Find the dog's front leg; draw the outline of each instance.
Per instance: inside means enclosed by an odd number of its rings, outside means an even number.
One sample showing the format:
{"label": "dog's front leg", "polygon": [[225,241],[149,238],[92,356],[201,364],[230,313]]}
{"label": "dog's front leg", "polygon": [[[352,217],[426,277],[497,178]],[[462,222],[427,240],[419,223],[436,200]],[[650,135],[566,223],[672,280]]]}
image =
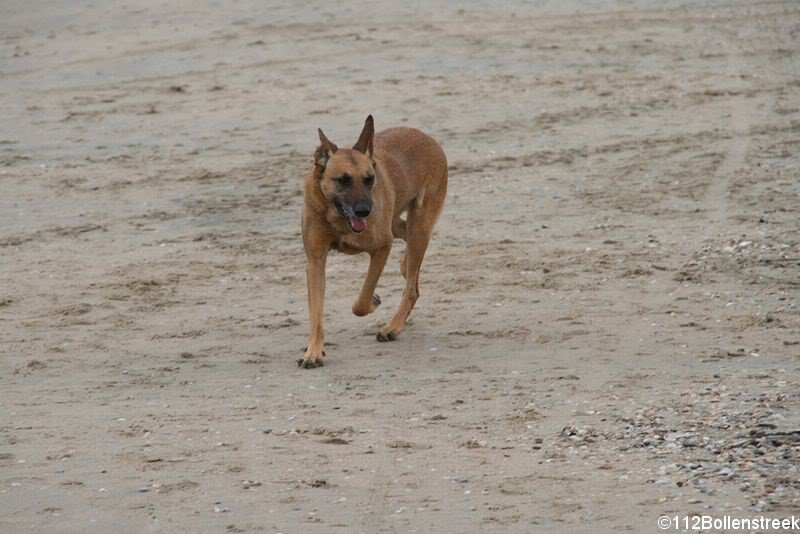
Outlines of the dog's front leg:
{"label": "dog's front leg", "polygon": [[387,260],[391,249],[391,245],[387,245],[386,247],[379,249],[371,254],[369,268],[360,293],[353,305],[352,310],[356,316],[363,316],[373,312],[381,303],[380,297],[374,293],[379,279],[385,266]]}
{"label": "dog's front leg", "polygon": [[324,350],[324,336],[322,323],[323,319],[323,310],[325,287],[325,272],[327,251],[321,254],[308,254],[307,273],[307,283],[310,329],[308,344],[303,359],[298,360],[298,365],[304,368],[313,368],[323,365]]}

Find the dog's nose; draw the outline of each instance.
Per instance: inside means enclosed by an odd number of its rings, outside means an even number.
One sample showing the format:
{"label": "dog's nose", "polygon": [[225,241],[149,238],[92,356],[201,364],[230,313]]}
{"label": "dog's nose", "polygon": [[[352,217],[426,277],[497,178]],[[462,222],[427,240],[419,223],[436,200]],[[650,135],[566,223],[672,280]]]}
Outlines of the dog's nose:
{"label": "dog's nose", "polygon": [[358,217],[362,218],[366,217],[370,214],[371,210],[370,204],[363,202],[354,205],[354,214]]}

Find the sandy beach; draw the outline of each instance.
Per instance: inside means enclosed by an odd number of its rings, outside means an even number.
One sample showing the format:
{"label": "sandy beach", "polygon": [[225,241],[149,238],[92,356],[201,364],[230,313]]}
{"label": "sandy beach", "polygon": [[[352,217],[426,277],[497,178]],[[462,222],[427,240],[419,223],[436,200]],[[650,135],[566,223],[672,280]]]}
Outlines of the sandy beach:
{"label": "sandy beach", "polygon": [[[658,532],[659,516],[789,517],[800,510],[800,6],[797,2],[553,1],[403,3],[210,1],[53,2],[8,0],[0,8],[0,533]],[[395,343],[377,343],[375,334],[396,308],[403,287],[398,240],[378,288],[384,305],[365,319],[350,313],[368,258],[335,254],[329,257],[326,302],[326,366],[311,371],[297,368],[308,334],[303,246],[300,233],[302,187],[321,127],[335,143],[353,144],[369,112],[378,128],[413,125],[438,139],[448,156],[448,198],[421,270],[419,299],[410,324]]]}

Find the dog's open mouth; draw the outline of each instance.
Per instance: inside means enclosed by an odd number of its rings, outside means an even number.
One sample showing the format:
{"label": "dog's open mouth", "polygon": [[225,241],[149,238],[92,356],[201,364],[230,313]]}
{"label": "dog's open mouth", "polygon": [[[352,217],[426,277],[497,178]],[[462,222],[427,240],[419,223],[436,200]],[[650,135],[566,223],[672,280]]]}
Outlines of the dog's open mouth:
{"label": "dog's open mouth", "polygon": [[367,223],[366,218],[357,217],[353,216],[349,216],[349,221],[352,231],[359,233],[363,232],[367,227]]}
{"label": "dog's open mouth", "polygon": [[335,204],[337,209],[344,218],[348,220],[351,230],[355,233],[360,233],[367,229],[367,219],[364,217],[358,217],[353,213],[351,208],[347,207],[336,201]]}

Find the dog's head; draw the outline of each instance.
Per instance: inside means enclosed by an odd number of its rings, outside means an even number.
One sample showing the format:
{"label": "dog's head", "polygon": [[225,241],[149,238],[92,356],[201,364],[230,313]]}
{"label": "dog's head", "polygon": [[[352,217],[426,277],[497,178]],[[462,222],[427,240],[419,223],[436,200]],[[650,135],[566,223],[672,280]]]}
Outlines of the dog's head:
{"label": "dog's head", "polygon": [[375,166],[372,158],[374,129],[373,119],[371,115],[367,118],[358,140],[351,149],[339,148],[325,136],[321,129],[319,131],[320,145],[314,154],[315,175],[323,195],[326,199],[348,223],[351,230],[356,233],[362,233],[367,227],[367,219],[373,207],[372,195],[375,182]]}

